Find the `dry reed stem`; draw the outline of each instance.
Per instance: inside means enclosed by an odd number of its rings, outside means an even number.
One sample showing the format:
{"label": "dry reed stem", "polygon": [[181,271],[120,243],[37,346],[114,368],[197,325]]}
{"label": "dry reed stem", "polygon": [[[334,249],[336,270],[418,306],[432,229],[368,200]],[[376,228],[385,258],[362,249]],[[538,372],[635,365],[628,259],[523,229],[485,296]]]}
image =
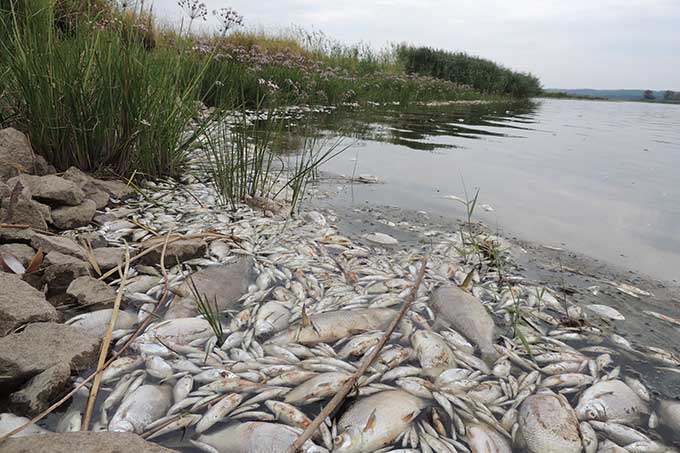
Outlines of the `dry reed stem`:
{"label": "dry reed stem", "polygon": [[373,350],[362,362],[360,366],[357,370],[329,402],[306,429],[299,435],[295,441],[287,451],[287,453],[296,453],[303,445],[308,440],[309,440],[323,422],[343,401],[347,395],[355,386],[358,380],[373,363],[385,345],[414,300],[416,299],[418,290],[421,284],[425,274],[428,257],[424,257],[415,283],[408,298],[403,304],[399,312],[392,321],[385,332],[380,341]]}
{"label": "dry reed stem", "polygon": [[[116,299],[115,299],[111,318],[105,334],[101,348],[98,362],[97,371],[104,369],[106,358],[109,352],[110,344],[120,308],[120,306],[126,285],[130,262],[129,246],[126,245],[126,249],[125,256],[126,260],[124,269],[121,275],[121,281]],[[102,373],[96,373],[90,392],[88,399],[86,410],[81,423],[81,431],[88,431],[92,414],[101,382]],[[116,267],[121,273],[120,265]]]}

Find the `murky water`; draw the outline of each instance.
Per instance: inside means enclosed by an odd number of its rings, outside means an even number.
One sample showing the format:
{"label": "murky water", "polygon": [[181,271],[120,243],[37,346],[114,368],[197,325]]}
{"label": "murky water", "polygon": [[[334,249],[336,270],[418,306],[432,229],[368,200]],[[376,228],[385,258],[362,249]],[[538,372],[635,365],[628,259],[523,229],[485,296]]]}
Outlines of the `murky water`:
{"label": "murky water", "polygon": [[441,107],[380,108],[339,113],[323,120],[322,126],[332,135],[344,135],[358,140],[350,150],[325,166],[328,171],[346,175],[373,174],[385,180],[385,184],[371,185],[356,184],[342,193],[333,203],[362,206],[367,203],[397,206],[450,217],[462,217],[462,205],[445,197],[451,195],[465,198],[465,187],[470,198],[478,187],[481,194],[475,216],[493,228],[523,239],[582,252],[592,257],[665,280],[680,280],[680,107],[675,105],[561,100],[538,100],[530,103],[491,105],[460,105]]}

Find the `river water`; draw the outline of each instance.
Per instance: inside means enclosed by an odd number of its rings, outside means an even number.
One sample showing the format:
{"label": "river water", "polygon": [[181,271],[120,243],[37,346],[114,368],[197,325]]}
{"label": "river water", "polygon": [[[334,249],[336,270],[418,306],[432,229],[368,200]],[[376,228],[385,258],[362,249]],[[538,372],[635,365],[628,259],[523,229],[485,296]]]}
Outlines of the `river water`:
{"label": "river water", "polygon": [[325,165],[327,171],[348,176],[370,174],[383,179],[383,184],[355,184],[339,194],[333,203],[347,206],[388,205],[454,218],[464,216],[463,206],[449,197],[472,198],[476,190],[480,191],[475,217],[500,233],[551,246],[577,251],[597,259],[667,281],[680,280],[680,106],[643,103],[540,99],[525,103],[397,107],[342,111],[318,121],[327,136],[347,136],[345,143],[354,143],[345,153]]}

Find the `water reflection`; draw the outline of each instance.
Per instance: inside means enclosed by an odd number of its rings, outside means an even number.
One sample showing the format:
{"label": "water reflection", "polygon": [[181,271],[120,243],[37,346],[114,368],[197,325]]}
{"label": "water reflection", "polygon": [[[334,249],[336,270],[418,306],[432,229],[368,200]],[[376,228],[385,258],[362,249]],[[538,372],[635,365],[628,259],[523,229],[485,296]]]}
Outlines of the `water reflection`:
{"label": "water reflection", "polygon": [[[680,107],[671,105],[557,100],[542,100],[534,102],[437,106],[386,107],[338,111],[331,115],[320,115],[310,119],[318,128],[315,133],[332,138],[341,136],[357,140],[356,145],[345,154],[325,165],[327,171],[345,175],[368,173],[384,179],[386,184],[356,187],[332,201],[348,205],[368,203],[390,205],[452,217],[460,217],[459,207],[444,198],[446,194],[462,195],[462,179],[469,189],[480,187],[482,202],[494,207],[493,212],[481,212],[477,215],[489,225],[531,241],[563,246],[621,266],[667,280],[680,277],[680,186],[676,173],[680,165]],[[302,132],[296,127],[291,127],[288,132],[293,136]],[[296,151],[294,144],[287,151]]]}

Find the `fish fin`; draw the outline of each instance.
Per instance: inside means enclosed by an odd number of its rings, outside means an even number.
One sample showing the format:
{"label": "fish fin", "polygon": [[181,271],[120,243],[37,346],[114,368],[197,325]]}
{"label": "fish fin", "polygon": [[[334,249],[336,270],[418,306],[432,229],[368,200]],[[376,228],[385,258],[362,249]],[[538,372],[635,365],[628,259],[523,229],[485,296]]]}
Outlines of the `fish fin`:
{"label": "fish fin", "polygon": [[376,418],[376,409],[374,409],[370,415],[362,431],[365,432],[374,430],[375,426]]}

